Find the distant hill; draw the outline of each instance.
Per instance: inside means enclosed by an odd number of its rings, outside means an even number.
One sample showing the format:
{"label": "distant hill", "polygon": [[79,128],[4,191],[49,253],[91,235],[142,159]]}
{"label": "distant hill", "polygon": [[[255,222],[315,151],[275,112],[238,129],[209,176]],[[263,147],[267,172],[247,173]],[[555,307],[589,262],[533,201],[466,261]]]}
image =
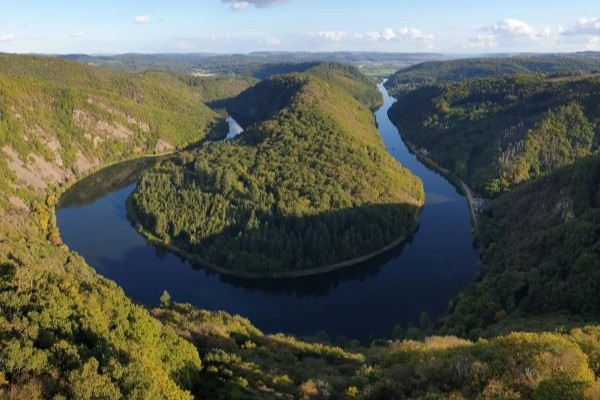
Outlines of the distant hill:
{"label": "distant hill", "polygon": [[[266,80],[259,85],[242,93],[238,96],[212,105],[221,108],[225,108],[243,127],[258,121],[269,119],[287,105],[292,97],[299,89],[300,81],[292,80],[281,81],[276,79]],[[336,63],[313,63],[315,64],[303,65],[294,72],[302,72],[318,77],[331,84],[338,86],[349,93],[358,101],[372,110],[376,109],[381,106],[383,99],[375,84],[374,80],[365,76],[357,68],[347,65]]]}
{"label": "distant hill", "polygon": [[434,160],[463,179],[478,192],[490,196],[494,196],[529,180],[543,176],[560,167],[571,163],[578,159],[598,152],[600,143],[600,77],[596,75],[582,75],[550,76],[542,74],[525,74],[476,79],[422,87],[403,96],[389,111],[390,118],[400,127],[402,135],[419,148],[425,149]]}
{"label": "distant hill", "polygon": [[300,74],[279,75],[260,83],[228,102],[228,109],[247,129],[235,139],[221,144],[209,144],[161,163],[143,177],[131,198],[136,215],[144,230],[162,243],[180,249],[205,264],[221,271],[244,276],[283,276],[307,271],[322,272],[319,268],[359,258],[386,247],[408,233],[415,225],[417,213],[423,203],[423,190],[420,181],[397,163],[387,152],[377,131],[371,109],[375,85],[353,68],[334,64],[324,64]]}
{"label": "distant hill", "polygon": [[302,72],[286,70],[292,64],[304,64],[322,62],[335,62],[349,64],[355,66],[367,74],[379,77],[387,76],[401,68],[428,60],[440,60],[448,58],[440,54],[430,53],[390,53],[368,52],[255,52],[248,54],[236,54],[226,55],[199,53],[195,54],[128,54],[109,56],[92,56],[80,54],[75,54],[60,56],[76,61],[92,65],[121,69],[138,72],[153,70],[186,73],[198,72],[223,75],[232,74],[255,77],[263,79],[277,73]]}
{"label": "distant hill", "polygon": [[391,76],[385,85],[392,96],[399,97],[419,87],[448,82],[454,82],[468,79],[533,72],[556,74],[567,74],[600,72],[600,52],[585,52],[581,53],[534,55],[517,55],[508,57],[504,55],[499,55],[494,57],[472,58],[442,61],[428,61],[401,69]]}

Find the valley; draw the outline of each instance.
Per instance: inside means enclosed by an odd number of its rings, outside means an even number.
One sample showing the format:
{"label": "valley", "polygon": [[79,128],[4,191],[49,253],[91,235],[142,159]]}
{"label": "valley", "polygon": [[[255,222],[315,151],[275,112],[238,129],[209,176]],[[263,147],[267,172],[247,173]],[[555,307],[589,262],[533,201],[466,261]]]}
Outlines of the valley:
{"label": "valley", "polygon": [[[0,397],[10,399],[228,398],[503,399],[596,399],[600,389],[597,270],[599,259],[598,175],[599,98],[595,54],[568,56],[557,61],[551,56],[450,61],[411,67],[379,86],[354,67],[331,61],[280,65],[272,75],[202,77],[144,70],[137,73],[94,67],[55,57],[1,54],[0,59],[0,301]],[[474,195],[489,198],[472,220],[465,197],[432,167],[433,163],[472,187]]]}

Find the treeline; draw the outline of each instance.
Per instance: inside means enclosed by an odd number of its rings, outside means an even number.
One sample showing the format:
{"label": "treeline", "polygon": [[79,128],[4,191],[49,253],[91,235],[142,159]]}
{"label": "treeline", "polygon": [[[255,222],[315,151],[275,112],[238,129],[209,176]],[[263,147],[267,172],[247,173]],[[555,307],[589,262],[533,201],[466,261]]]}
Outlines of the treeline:
{"label": "treeline", "polygon": [[234,97],[245,90],[254,85],[259,81],[255,78],[249,77],[221,76],[203,76],[185,75],[181,74],[176,77],[193,91],[197,93],[199,100],[204,103],[209,103]]}
{"label": "treeline", "polygon": [[550,54],[545,55],[527,56],[473,58],[441,61],[437,60],[423,62],[400,70],[391,76],[385,84],[391,95],[399,98],[417,88],[430,85],[462,81],[470,79],[529,73],[566,74],[600,73],[600,53],[588,53]]}
{"label": "treeline", "polygon": [[142,178],[131,199],[134,211],[143,228],[162,242],[198,256],[207,264],[221,267],[232,272],[247,272],[266,276],[283,272],[304,270],[345,261],[371,253],[401,237],[414,225],[417,211],[423,202],[422,184],[387,153],[375,127],[373,116],[368,107],[358,102],[344,87],[355,89],[368,81],[348,84],[348,72],[356,71],[334,65],[322,65],[319,71],[329,82],[308,73],[274,77],[257,85],[230,102],[230,111],[237,102],[237,112],[230,112],[249,127],[234,140],[219,144],[212,143],[162,162]]}
{"label": "treeline", "polygon": [[588,155],[597,154],[600,134],[600,109],[596,106],[600,100],[600,78],[594,75],[586,76],[553,77],[541,74],[520,75],[469,80],[456,83],[430,86],[415,90],[400,99],[389,111],[390,118],[400,127],[402,135],[417,147],[424,149],[438,163],[456,174],[479,192],[489,196],[495,196],[531,179],[543,176],[556,169]]}
{"label": "treeline", "polygon": [[61,57],[91,65],[120,69],[134,72],[161,71],[190,74],[199,71],[221,75],[228,75],[251,76],[261,79],[265,79],[273,75],[295,72],[302,72],[299,67],[325,62],[332,62],[353,65],[369,76],[383,77],[404,67],[428,60],[437,60],[446,58],[440,54],[430,53],[391,53],[369,52],[254,52],[249,54],[238,54],[222,55],[201,53],[189,54],[126,54],[110,56],[92,56],[81,54],[65,55]]}

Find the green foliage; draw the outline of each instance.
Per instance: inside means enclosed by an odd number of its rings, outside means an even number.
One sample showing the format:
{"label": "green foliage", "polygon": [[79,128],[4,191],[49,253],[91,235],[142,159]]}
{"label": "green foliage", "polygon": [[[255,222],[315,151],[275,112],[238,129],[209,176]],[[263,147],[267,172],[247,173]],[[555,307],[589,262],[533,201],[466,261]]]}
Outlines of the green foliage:
{"label": "green foliage", "polygon": [[486,265],[483,276],[456,301],[446,323],[455,332],[462,330],[477,336],[480,330],[509,316],[530,316],[564,312],[571,315],[600,316],[600,275],[600,252],[597,244],[600,239],[600,157],[587,158],[560,169],[546,177],[535,180],[497,198],[488,210],[481,215],[480,226],[482,237],[482,257]]}
{"label": "green foliage", "polygon": [[588,155],[597,153],[600,134],[600,80],[597,76],[553,77],[542,75],[520,75],[516,76],[488,78],[426,87],[414,91],[401,98],[390,110],[390,118],[401,127],[402,135],[420,149],[425,149],[431,158],[463,179],[479,193],[495,196],[529,180],[543,176],[556,169]]}
{"label": "green foliage", "polygon": [[203,368],[199,378],[202,383],[195,394],[201,398],[228,399],[233,397],[246,399],[255,398],[271,398],[295,394],[303,382],[318,378],[332,383],[341,393],[345,388],[345,383],[349,377],[365,360],[364,356],[328,344],[303,342],[292,337],[281,335],[265,335],[256,328],[246,319],[221,312],[213,313],[196,309],[190,305],[182,304],[174,304],[168,308],[153,309],[152,314],[167,325],[171,326],[197,346],[203,360]]}
{"label": "green foliage", "polygon": [[255,122],[273,118],[277,113],[288,106],[291,100],[305,83],[308,75],[315,76],[336,87],[344,90],[353,96],[358,101],[372,110],[376,109],[382,105],[383,99],[376,87],[373,80],[363,75],[357,68],[347,65],[335,63],[314,63],[300,69],[303,74],[289,75],[278,75],[264,81],[260,84],[232,99],[213,103],[217,107],[223,107],[243,126],[248,126]]}
{"label": "green foliage", "polygon": [[357,100],[372,110],[375,110],[382,106],[383,100],[381,93],[378,91],[372,79],[365,76],[359,69],[346,64],[342,64],[331,62],[327,63],[320,63],[311,68],[307,69],[306,72],[347,91]]}
{"label": "green foliage", "polygon": [[385,85],[392,96],[400,98],[411,91],[423,86],[462,81],[470,79],[508,75],[524,74],[529,72],[559,74],[568,74],[600,72],[600,58],[594,53],[578,53],[574,54],[524,56],[506,57],[478,58],[438,61],[428,61],[399,70],[389,78]]}
{"label": "green foliage", "polygon": [[153,315],[191,340],[197,347],[204,361],[201,377],[203,384],[195,394],[203,398],[247,398],[252,399],[275,398],[297,398],[422,399],[591,399],[599,385],[593,368],[597,345],[592,345],[598,338],[598,327],[587,327],[562,334],[546,333],[515,333],[490,339],[472,342],[454,337],[430,337],[422,341],[377,341],[366,347],[348,351],[331,345],[304,342],[285,336],[263,334],[242,317],[196,310],[190,305],[174,304],[167,309],[161,308],[152,310]]}
{"label": "green foliage", "polygon": [[200,100],[205,103],[209,103],[234,97],[243,91],[256,84],[257,80],[250,77],[216,76],[210,77],[183,75],[178,75],[177,78],[197,94]]}
{"label": "green foliage", "polygon": [[160,303],[161,307],[167,307],[170,305],[171,301],[171,297],[167,291],[166,292],[166,289],[160,297]]}
{"label": "green foliage", "polygon": [[[204,88],[194,88],[182,82],[182,78],[170,74],[149,72],[141,74],[135,74],[99,69],[51,57],[4,55],[0,56],[0,160],[1,166],[0,187],[19,198],[16,188],[29,186],[40,189],[49,184],[60,184],[71,178],[79,176],[100,165],[130,157],[173,150],[201,140],[211,131],[223,128],[222,119],[198,99]],[[213,89],[205,95],[215,96],[229,92],[236,93],[236,88],[217,90],[219,86],[230,86],[229,82],[221,80],[205,84]]]}
{"label": "green foliage", "polygon": [[[196,255],[210,266],[217,266],[231,272],[251,272],[257,275],[309,269],[334,264],[365,255],[384,247],[403,235],[414,224],[415,215],[423,200],[422,185],[387,153],[375,128],[373,117],[369,109],[355,100],[344,88],[365,86],[366,80],[353,84],[328,83],[307,73],[275,77],[257,85],[230,102],[230,111],[237,119],[244,113],[244,122],[256,121],[234,140],[223,143],[208,143],[200,148],[163,161],[143,177],[132,197],[133,213],[143,227],[162,242]],[[348,81],[347,73],[356,71],[336,65],[326,65],[320,74],[330,67],[331,82]]]}
{"label": "green foliage", "polygon": [[[150,316],[146,310],[131,303],[114,284],[100,277],[79,257],[63,248],[49,245],[28,218],[11,217],[11,225],[1,224],[0,230],[3,240],[0,244],[1,275],[0,298],[0,372],[5,382],[0,388],[0,398],[4,395],[19,397],[15,393],[27,392],[30,399],[63,396],[80,399],[113,398],[139,398],[150,396],[175,399],[190,398],[189,392],[197,381],[200,361],[196,350]],[[34,382],[37,389],[32,393]]]}

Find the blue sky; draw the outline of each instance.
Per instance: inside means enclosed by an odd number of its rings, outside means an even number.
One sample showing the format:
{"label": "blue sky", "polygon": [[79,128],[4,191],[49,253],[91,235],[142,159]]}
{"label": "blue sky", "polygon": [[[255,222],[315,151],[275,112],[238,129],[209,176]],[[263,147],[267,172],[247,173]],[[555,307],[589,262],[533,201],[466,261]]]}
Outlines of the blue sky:
{"label": "blue sky", "polygon": [[394,52],[434,52],[453,53],[534,52],[600,50],[600,9],[597,0],[476,0],[245,0],[63,0],[59,1],[37,0],[0,0],[0,52],[79,53],[97,54],[131,52],[153,53],[158,52],[247,52],[261,50],[299,50],[306,51],[368,50]]}

